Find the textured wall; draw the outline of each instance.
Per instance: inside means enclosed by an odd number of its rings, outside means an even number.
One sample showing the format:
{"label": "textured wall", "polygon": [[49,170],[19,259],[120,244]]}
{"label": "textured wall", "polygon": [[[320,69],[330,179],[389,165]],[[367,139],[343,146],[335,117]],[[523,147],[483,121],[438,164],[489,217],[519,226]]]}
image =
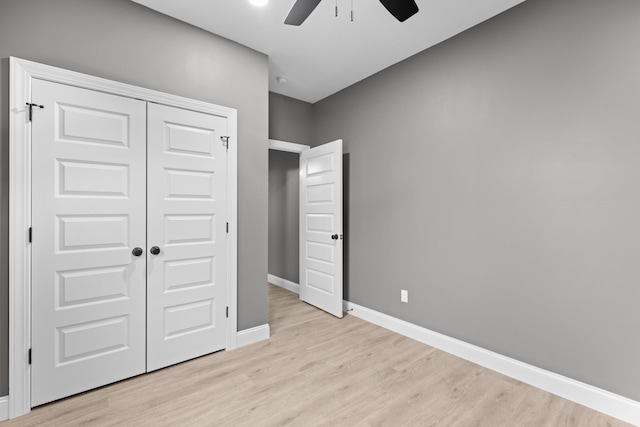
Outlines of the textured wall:
{"label": "textured wall", "polygon": [[[530,0],[445,42],[373,76],[314,105],[315,144],[343,137],[349,161],[347,211],[348,298],[353,302],[610,391],[640,401],[640,341],[638,337],[640,289],[640,78],[640,2],[629,0]],[[409,304],[400,303],[400,289],[409,290]]]}

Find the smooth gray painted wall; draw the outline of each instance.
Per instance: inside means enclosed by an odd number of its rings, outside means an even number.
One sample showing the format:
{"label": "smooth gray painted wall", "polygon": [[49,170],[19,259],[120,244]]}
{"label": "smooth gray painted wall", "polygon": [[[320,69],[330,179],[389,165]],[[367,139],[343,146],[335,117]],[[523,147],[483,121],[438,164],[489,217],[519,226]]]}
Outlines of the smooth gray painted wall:
{"label": "smooth gray painted wall", "polygon": [[239,214],[238,271],[238,328],[242,330],[267,323],[267,303],[265,279],[267,272],[267,217],[255,214],[267,211],[268,151],[266,145],[268,134],[268,78],[267,57],[245,47],[183,23],[126,0],[22,0],[18,1],[0,0],[0,141],[0,327],[0,396],[7,394],[8,349],[8,129],[9,55],[127,83],[231,107],[238,109],[238,181]]}
{"label": "smooth gray painted wall", "polygon": [[268,239],[269,243],[268,264],[268,273],[299,284],[299,154],[273,150],[269,150],[269,222]]}
{"label": "smooth gray painted wall", "polygon": [[[269,227],[268,236],[269,244],[268,265],[269,273],[296,283],[299,279],[299,155],[291,153],[269,150]],[[307,145],[311,145],[313,136],[313,108],[311,104],[275,93],[269,92],[269,138]]]}
{"label": "smooth gray painted wall", "polygon": [[[640,284],[640,24],[640,2],[633,0],[530,0],[464,33],[369,78],[314,105],[315,144],[343,137],[349,158],[348,240],[348,296],[353,302],[636,400],[640,400]],[[409,290],[409,304],[400,303],[400,289]]]}
{"label": "smooth gray painted wall", "polygon": [[272,92],[269,92],[269,138],[279,140],[306,145],[311,145],[313,140],[313,106],[309,103]]}

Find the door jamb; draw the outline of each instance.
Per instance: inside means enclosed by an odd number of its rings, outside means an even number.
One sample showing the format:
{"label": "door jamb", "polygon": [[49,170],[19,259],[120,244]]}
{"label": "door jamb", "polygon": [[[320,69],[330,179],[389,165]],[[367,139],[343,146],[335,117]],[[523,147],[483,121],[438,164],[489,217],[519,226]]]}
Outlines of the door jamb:
{"label": "door jamb", "polygon": [[229,231],[227,243],[228,259],[228,280],[227,303],[229,314],[227,325],[227,351],[237,347],[237,129],[237,110],[183,97],[138,87],[17,58],[10,56],[9,148],[9,355],[9,419],[28,413],[31,409],[30,394],[31,381],[28,355],[31,344],[31,249],[29,241],[29,229],[31,222],[31,130],[26,103],[31,101],[32,79],[39,79],[166,105],[220,116],[228,119],[228,134],[231,142],[228,146],[228,211]]}
{"label": "door jamb", "polygon": [[310,149],[311,147],[307,145],[277,140],[273,139],[269,139],[268,149],[271,150],[281,151],[295,153],[299,154],[306,150]]}

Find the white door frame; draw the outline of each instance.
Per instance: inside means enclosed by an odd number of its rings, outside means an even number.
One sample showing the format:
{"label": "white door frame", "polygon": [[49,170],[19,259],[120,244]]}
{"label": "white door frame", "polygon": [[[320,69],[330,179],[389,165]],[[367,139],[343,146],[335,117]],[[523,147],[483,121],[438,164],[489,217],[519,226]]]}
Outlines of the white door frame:
{"label": "white door frame", "polygon": [[283,141],[273,139],[269,139],[268,149],[272,150],[288,152],[300,154],[300,153],[311,148],[310,146],[301,144]]}
{"label": "white door frame", "polygon": [[[237,347],[237,110],[191,99],[121,83],[16,58],[10,56],[9,147],[9,211],[9,419],[28,413],[31,409],[30,394],[30,367],[27,354],[31,346],[31,247],[28,240],[31,223],[31,130],[26,103],[31,101],[32,79],[40,79],[122,96],[220,116],[228,119],[229,146],[228,151],[228,214],[229,221],[228,254],[228,280],[227,303],[229,310],[227,326],[227,351]],[[37,108],[33,113],[37,117]]]}

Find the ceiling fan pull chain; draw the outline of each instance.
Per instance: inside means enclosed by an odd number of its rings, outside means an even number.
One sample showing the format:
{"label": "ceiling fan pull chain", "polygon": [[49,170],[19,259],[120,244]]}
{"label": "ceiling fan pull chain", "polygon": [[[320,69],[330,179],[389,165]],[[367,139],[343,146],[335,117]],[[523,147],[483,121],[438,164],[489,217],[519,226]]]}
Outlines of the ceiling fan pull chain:
{"label": "ceiling fan pull chain", "polygon": [[354,5],[354,0],[351,0],[351,22],[355,21],[354,20],[354,8],[353,3]]}
{"label": "ceiling fan pull chain", "polygon": [[338,17],[338,0],[336,0],[335,5],[335,17]]}

